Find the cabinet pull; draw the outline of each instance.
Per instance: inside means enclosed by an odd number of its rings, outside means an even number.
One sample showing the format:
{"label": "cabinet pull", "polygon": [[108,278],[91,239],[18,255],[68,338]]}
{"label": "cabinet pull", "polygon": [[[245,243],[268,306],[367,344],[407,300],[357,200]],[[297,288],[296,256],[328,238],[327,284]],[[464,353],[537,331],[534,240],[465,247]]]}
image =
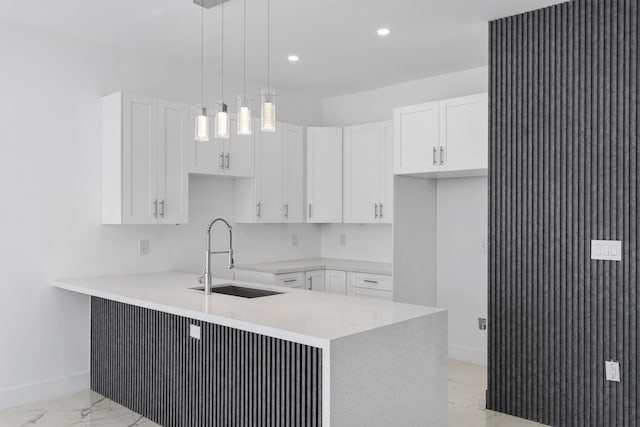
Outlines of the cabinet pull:
{"label": "cabinet pull", "polygon": [[163,199],[160,204],[161,206],[161,210],[160,215],[163,219],[165,216],[165,200]]}
{"label": "cabinet pull", "polygon": [[440,147],[440,165],[444,164],[445,162],[444,156],[445,150],[444,152],[444,147]]}
{"label": "cabinet pull", "polygon": [[375,216],[376,220],[379,216],[379,204],[377,203],[375,203],[375,209],[374,207]]}
{"label": "cabinet pull", "polygon": [[308,208],[308,217],[311,218],[312,218],[312,205],[313,204],[309,203]]}
{"label": "cabinet pull", "polygon": [[224,169],[224,153],[221,152],[218,159],[218,167]]}
{"label": "cabinet pull", "polygon": [[381,202],[379,205],[379,216],[381,220],[383,217],[383,205]]}
{"label": "cabinet pull", "polygon": [[283,281],[285,282],[283,283],[290,283],[295,282],[298,280],[296,279],[287,279]]}
{"label": "cabinet pull", "polygon": [[378,281],[374,280],[365,279],[364,282],[367,283],[374,284],[378,284]]}
{"label": "cabinet pull", "polygon": [[284,205],[284,214],[285,218],[288,218],[289,214],[289,205],[288,203]]}
{"label": "cabinet pull", "polygon": [[261,216],[261,202],[258,202],[256,206],[257,210],[257,217],[260,218]]}
{"label": "cabinet pull", "polygon": [[437,165],[437,149],[435,146],[433,147],[432,158],[433,164],[434,166]]}
{"label": "cabinet pull", "polygon": [[225,166],[228,171],[230,168],[230,155],[228,152],[225,157]]}
{"label": "cabinet pull", "polygon": [[309,277],[308,282],[309,280],[309,285],[308,290],[312,290],[312,277]]}
{"label": "cabinet pull", "polygon": [[156,198],[153,203],[154,207],[154,218],[157,218],[158,214],[158,201]]}

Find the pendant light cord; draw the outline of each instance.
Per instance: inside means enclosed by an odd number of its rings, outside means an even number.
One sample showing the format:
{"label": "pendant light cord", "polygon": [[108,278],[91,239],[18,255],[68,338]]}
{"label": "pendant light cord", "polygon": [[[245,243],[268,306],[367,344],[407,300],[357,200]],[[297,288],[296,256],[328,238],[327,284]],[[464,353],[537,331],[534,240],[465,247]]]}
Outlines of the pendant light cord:
{"label": "pendant light cord", "polygon": [[201,107],[204,108],[204,8],[202,5],[201,10]]}
{"label": "pendant light cord", "polygon": [[246,97],[246,0],[243,0],[243,96]]}
{"label": "pendant light cord", "polygon": [[270,93],[270,0],[267,0],[267,88]]}
{"label": "pendant light cord", "polygon": [[221,7],[221,95],[222,103],[224,106],[224,2],[222,2]]}

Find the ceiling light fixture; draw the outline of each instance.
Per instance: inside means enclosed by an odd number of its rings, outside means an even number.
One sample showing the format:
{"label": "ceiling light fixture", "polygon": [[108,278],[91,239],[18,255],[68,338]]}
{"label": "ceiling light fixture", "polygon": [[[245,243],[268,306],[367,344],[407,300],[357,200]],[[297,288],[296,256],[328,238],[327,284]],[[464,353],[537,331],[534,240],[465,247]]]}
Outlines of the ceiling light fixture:
{"label": "ceiling light fixture", "polygon": [[204,105],[204,6],[201,9],[201,83],[201,101],[199,114],[196,116],[195,123],[195,141],[204,142],[209,141],[209,124],[206,107]]}
{"label": "ceiling light fixture", "polygon": [[388,28],[381,28],[377,30],[377,34],[380,36],[388,36],[391,32],[392,31]]}
{"label": "ceiling light fixture", "polygon": [[267,0],[267,89],[263,89],[261,92],[261,128],[262,132],[276,132],[276,105],[275,101],[276,95],[275,91],[270,86],[270,0]]}
{"label": "ceiling light fixture", "polygon": [[252,135],[252,118],[250,106],[250,101],[246,95],[246,0],[243,0],[243,94],[238,96],[237,128],[238,135]]}
{"label": "ceiling light fixture", "polygon": [[217,106],[217,108],[214,125],[215,129],[215,137],[219,139],[229,139],[230,135],[230,122],[227,105],[224,100],[224,1],[221,5],[221,99]]}
{"label": "ceiling light fixture", "polygon": [[298,62],[300,58],[296,55],[289,55],[288,58],[289,61],[292,62]]}

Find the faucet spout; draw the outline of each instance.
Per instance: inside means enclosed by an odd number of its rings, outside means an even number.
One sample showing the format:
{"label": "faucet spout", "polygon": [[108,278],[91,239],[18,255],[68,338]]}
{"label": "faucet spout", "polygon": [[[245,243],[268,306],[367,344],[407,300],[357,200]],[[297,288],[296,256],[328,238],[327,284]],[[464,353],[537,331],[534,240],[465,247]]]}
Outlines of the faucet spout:
{"label": "faucet spout", "polygon": [[[235,263],[233,256],[232,237],[232,227],[226,219],[222,218],[215,218],[208,226],[206,230],[206,241],[205,264],[203,275],[200,279],[200,282],[204,284],[204,291],[205,295],[211,295],[211,289],[212,277],[211,270],[211,256],[215,254],[228,254],[228,260],[227,269],[234,269]],[[229,249],[226,251],[212,251],[212,228],[215,223],[220,221],[225,223],[229,232]]]}

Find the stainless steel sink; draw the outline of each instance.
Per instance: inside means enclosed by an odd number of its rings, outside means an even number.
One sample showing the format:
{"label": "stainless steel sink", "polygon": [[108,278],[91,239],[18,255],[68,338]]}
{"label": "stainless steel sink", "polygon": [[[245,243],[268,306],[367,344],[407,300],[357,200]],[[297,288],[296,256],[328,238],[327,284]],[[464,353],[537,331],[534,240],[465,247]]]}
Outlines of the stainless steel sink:
{"label": "stainless steel sink", "polygon": [[[275,295],[281,294],[281,292],[277,292],[268,290],[246,287],[238,286],[230,284],[222,284],[211,287],[211,292],[245,298],[256,298]],[[199,291],[204,292],[204,285],[199,287],[190,288]]]}

